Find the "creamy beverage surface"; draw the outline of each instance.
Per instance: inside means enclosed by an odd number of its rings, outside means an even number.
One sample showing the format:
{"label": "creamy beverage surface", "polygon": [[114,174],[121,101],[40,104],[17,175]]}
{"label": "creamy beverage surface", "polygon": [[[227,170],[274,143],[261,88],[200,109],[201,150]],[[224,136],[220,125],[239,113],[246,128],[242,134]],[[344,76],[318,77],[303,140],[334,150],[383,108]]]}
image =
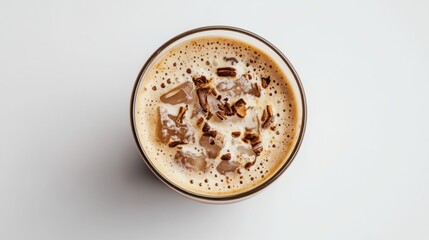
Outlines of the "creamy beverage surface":
{"label": "creamy beverage surface", "polygon": [[197,194],[216,197],[229,196],[244,192],[256,187],[268,179],[285,163],[295,145],[298,134],[297,109],[295,96],[289,85],[289,80],[273,59],[264,52],[256,47],[236,39],[220,37],[206,37],[189,40],[174,47],[163,55],[156,58],[144,75],[137,90],[134,111],[135,123],[138,137],[147,158],[162,175],[178,187]]}

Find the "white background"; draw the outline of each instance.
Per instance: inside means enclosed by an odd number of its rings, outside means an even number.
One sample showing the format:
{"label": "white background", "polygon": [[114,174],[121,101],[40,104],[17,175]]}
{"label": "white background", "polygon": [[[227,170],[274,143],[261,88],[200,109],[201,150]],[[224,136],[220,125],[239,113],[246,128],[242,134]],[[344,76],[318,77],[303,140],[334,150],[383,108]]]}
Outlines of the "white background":
{"label": "white background", "polygon": [[[326,239],[429,239],[429,5],[427,1],[296,1],[290,2],[212,1],[208,2],[122,1],[82,1],[0,1],[0,239]],[[291,61],[302,79],[307,96],[309,113],[306,136],[298,156],[285,174],[261,194],[239,203],[227,205],[208,205],[188,200],[169,189],[150,173],[140,158],[129,126],[129,98],[135,78],[147,58],[162,43],[175,35],[192,28],[216,24],[225,24],[244,28],[261,35],[280,48]]]}

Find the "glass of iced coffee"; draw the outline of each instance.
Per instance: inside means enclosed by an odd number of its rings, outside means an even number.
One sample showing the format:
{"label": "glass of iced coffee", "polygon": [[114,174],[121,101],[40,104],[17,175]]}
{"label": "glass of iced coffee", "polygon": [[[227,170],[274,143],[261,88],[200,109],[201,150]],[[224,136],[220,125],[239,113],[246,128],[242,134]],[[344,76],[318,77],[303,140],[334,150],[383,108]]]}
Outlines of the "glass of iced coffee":
{"label": "glass of iced coffee", "polygon": [[174,190],[186,196],[200,201],[220,203],[236,201],[251,196],[265,188],[282,174],[291,163],[297,153],[303,138],[306,122],[306,103],[302,84],[296,72],[289,61],[279,50],[266,40],[255,34],[239,28],[223,26],[210,26],[191,30],[181,34],[166,42],[149,58],[139,73],[132,93],[131,104],[131,125],[137,145],[146,164],[155,175]]}

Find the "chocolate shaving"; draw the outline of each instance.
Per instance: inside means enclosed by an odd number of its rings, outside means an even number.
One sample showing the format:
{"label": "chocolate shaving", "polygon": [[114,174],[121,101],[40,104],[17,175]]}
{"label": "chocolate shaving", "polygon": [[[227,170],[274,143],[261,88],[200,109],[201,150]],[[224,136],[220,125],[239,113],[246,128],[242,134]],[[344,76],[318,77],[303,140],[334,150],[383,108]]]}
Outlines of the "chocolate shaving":
{"label": "chocolate shaving", "polygon": [[241,133],[237,131],[238,132],[233,132],[231,133],[232,137],[236,138],[240,136],[241,134]]}
{"label": "chocolate shaving", "polygon": [[210,120],[213,115],[212,112],[208,111],[206,118],[208,120]]}
{"label": "chocolate shaving", "polygon": [[210,111],[209,110],[209,106],[207,101],[207,97],[208,93],[210,90],[211,89],[207,87],[205,88],[201,88],[197,89],[197,93],[199,100],[200,105],[202,108],[204,112]]}
{"label": "chocolate shaving", "polygon": [[218,112],[217,110],[216,115],[220,120],[225,120],[226,118],[225,114],[223,112],[219,111]]}
{"label": "chocolate shaving", "polygon": [[221,156],[221,160],[225,160],[226,161],[231,160],[231,153],[227,153]]}
{"label": "chocolate shaving", "polygon": [[221,95],[218,95],[216,99],[220,101],[222,97]]}
{"label": "chocolate shaving", "polygon": [[187,141],[186,141],[176,140],[178,141],[173,141],[168,143],[169,148],[170,147],[174,147],[180,144],[187,144]]}
{"label": "chocolate shaving", "polygon": [[244,118],[246,115],[246,106],[245,108],[246,102],[241,98],[236,102],[235,102],[233,106],[233,110],[237,115],[238,116],[242,118]]}
{"label": "chocolate shaving", "polygon": [[237,59],[233,57],[228,57],[230,58],[226,57],[222,58],[225,59],[223,60],[227,62],[230,61],[233,66],[235,64],[239,62],[238,61]]}
{"label": "chocolate shaving", "polygon": [[250,142],[252,144],[259,140],[259,138],[257,134],[249,132],[246,132],[244,137],[243,140],[243,141],[247,143],[248,142]]}
{"label": "chocolate shaving", "polygon": [[225,102],[224,105],[225,109],[224,111],[227,116],[231,116],[235,114],[234,113],[231,106],[228,102]]}
{"label": "chocolate shaving", "polygon": [[193,81],[196,86],[199,87],[208,83],[208,81],[206,77],[205,76],[201,76],[199,77],[193,77]]}
{"label": "chocolate shaving", "polygon": [[252,75],[248,74],[250,73],[246,73],[243,75],[246,79],[251,80],[252,79]]}
{"label": "chocolate shaving", "polygon": [[237,115],[238,116],[241,118],[244,118],[246,115],[246,108],[243,104],[243,106],[236,107],[234,108]]}
{"label": "chocolate shaving", "polygon": [[184,115],[188,108],[187,104],[186,107],[180,107],[179,110],[178,114],[176,118],[176,123],[182,123],[183,121],[183,119]]}
{"label": "chocolate shaving", "polygon": [[208,131],[203,133],[203,136],[211,137],[215,138],[217,135],[217,131],[215,130],[210,130]]}
{"label": "chocolate shaving", "polygon": [[262,128],[265,129],[269,127],[274,121],[274,117],[271,105],[267,105],[267,106],[262,115],[261,120],[262,124]]}
{"label": "chocolate shaving", "polygon": [[197,121],[196,124],[198,126],[202,125],[201,124],[204,120],[201,116]]}
{"label": "chocolate shaving", "polygon": [[261,122],[264,123],[267,119],[268,118],[268,114],[265,108],[264,110],[261,117]]}
{"label": "chocolate shaving", "polygon": [[274,116],[271,116],[263,123],[262,128],[264,129],[268,128],[274,121]]}
{"label": "chocolate shaving", "polygon": [[218,95],[215,89],[213,87],[212,89],[211,87],[210,92],[213,96],[217,96]]}
{"label": "chocolate shaving", "polygon": [[233,116],[234,114],[233,108],[231,106],[227,101],[226,99],[225,101],[222,105],[222,103],[218,103],[218,107],[224,114],[225,115],[229,116]]}
{"label": "chocolate shaving", "polygon": [[263,88],[267,88],[271,81],[270,78],[270,76],[269,76],[265,78],[263,77],[261,77],[261,83]]}
{"label": "chocolate shaving", "polygon": [[268,113],[269,116],[273,116],[272,106],[271,105],[267,105],[267,109]]}
{"label": "chocolate shaving", "polygon": [[204,123],[202,130],[204,132],[208,132],[211,128],[211,127],[208,123]]}
{"label": "chocolate shaving", "polygon": [[236,76],[236,72],[235,68],[229,67],[221,67],[223,68],[218,68],[217,71],[217,75],[219,76],[230,77],[234,77]]}
{"label": "chocolate shaving", "polygon": [[249,170],[251,166],[253,166],[255,162],[255,161],[251,162],[247,162],[244,167],[246,170]]}
{"label": "chocolate shaving", "polygon": [[252,83],[253,93],[253,95],[257,96],[255,97],[260,97],[261,95],[261,90],[258,84],[256,83]]}
{"label": "chocolate shaving", "polygon": [[263,149],[262,142],[260,141],[256,141],[256,142],[252,144],[252,149],[258,157],[260,155]]}
{"label": "chocolate shaving", "polygon": [[225,106],[222,104],[220,103],[217,105],[218,107],[221,111],[225,111]]}
{"label": "chocolate shaving", "polygon": [[257,134],[249,132],[246,132],[244,137],[242,140],[247,143],[250,143],[252,147],[253,152],[258,156],[260,155],[263,149],[262,142]]}

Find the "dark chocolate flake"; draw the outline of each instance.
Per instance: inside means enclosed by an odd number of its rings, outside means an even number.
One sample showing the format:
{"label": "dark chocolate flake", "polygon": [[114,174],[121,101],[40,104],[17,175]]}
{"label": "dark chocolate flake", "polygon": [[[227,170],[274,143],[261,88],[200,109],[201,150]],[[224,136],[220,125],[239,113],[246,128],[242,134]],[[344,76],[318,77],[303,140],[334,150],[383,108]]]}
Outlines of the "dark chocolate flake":
{"label": "dark chocolate flake", "polygon": [[257,156],[261,155],[262,149],[263,151],[263,147],[261,146],[257,148],[253,148],[253,152],[255,152],[256,156]]}
{"label": "dark chocolate flake", "polygon": [[210,92],[213,96],[217,96],[218,95],[215,89],[213,87],[212,89],[211,87]]}
{"label": "dark chocolate flake", "polygon": [[271,105],[267,105],[267,109],[268,113],[269,116],[273,116],[272,106]]}
{"label": "dark chocolate flake", "polygon": [[204,132],[208,132],[211,128],[211,127],[208,123],[204,123],[202,130]]}
{"label": "dark chocolate flake", "polygon": [[253,166],[255,162],[247,162],[244,167],[246,170],[249,170],[251,166]]}
{"label": "dark chocolate flake", "polygon": [[267,88],[271,81],[270,76],[266,77],[261,77],[261,84],[263,88]]}
{"label": "dark chocolate flake", "polygon": [[225,109],[224,111],[227,116],[231,116],[234,115],[233,109],[232,109],[231,105],[227,102],[225,102],[224,105]]}
{"label": "dark chocolate flake", "polygon": [[242,75],[246,78],[244,79],[251,80],[252,79],[252,75],[248,74],[250,73],[246,73]]}
{"label": "dark chocolate flake", "polygon": [[246,105],[246,103],[241,97],[240,99],[236,101],[234,105],[235,105],[239,106]]}
{"label": "dark chocolate flake", "polygon": [[236,72],[235,68],[229,67],[221,67],[223,68],[218,68],[217,71],[217,75],[219,76],[230,77],[234,77],[236,76]]}
{"label": "dark chocolate flake", "polygon": [[180,144],[187,144],[187,143],[186,141],[176,140],[178,141],[173,141],[168,143],[168,146],[171,147],[175,147]]}
{"label": "dark chocolate flake", "polygon": [[231,133],[232,137],[236,138],[240,136],[242,134],[238,131],[234,132]]}
{"label": "dark chocolate flake", "polygon": [[239,62],[238,61],[236,58],[232,57],[226,57],[222,58],[225,59],[223,60],[227,62],[230,61],[233,66],[235,64]]}
{"label": "dark chocolate flake", "polygon": [[261,122],[264,123],[266,122],[264,121],[266,121],[268,117],[268,114],[265,108],[264,110],[261,117]]}
{"label": "dark chocolate flake", "polygon": [[245,108],[246,102],[241,98],[236,102],[235,102],[233,106],[233,110],[237,115],[238,116],[242,118],[244,118],[246,115],[246,106]]}
{"label": "dark chocolate flake", "polygon": [[212,112],[209,111],[207,114],[206,119],[209,120],[210,120],[213,115]]}
{"label": "dark chocolate flake", "polygon": [[218,107],[221,111],[225,111],[225,108],[223,104],[220,103],[217,105]]}
{"label": "dark chocolate flake", "polygon": [[247,142],[251,142],[249,143],[253,144],[259,140],[259,138],[257,134],[249,132],[246,132],[244,136],[243,141],[247,143]]}
{"label": "dark chocolate flake", "polygon": [[210,130],[208,131],[203,133],[203,136],[211,137],[215,138],[217,135],[217,131],[215,130]]}
{"label": "dark chocolate flake", "polygon": [[196,123],[198,127],[199,126],[200,126],[204,120],[201,116],[197,121]]}
{"label": "dark chocolate flake", "polygon": [[200,105],[202,108],[204,112],[210,111],[209,110],[209,106],[207,100],[207,95],[210,89],[211,88],[199,88],[198,90],[197,88],[197,93]]}
{"label": "dark chocolate flake", "polygon": [[269,116],[271,117],[267,117],[269,118],[263,123],[262,128],[265,129],[269,127],[274,121],[274,117],[273,116]]}
{"label": "dark chocolate flake", "polygon": [[260,87],[257,83],[253,83],[252,85],[253,91],[253,95],[257,97],[260,97],[261,95],[261,91]]}
{"label": "dark chocolate flake", "polygon": [[243,104],[242,106],[234,107],[234,109],[238,117],[239,116],[240,118],[244,118],[246,115],[246,108]]}
{"label": "dark chocolate flake", "polygon": [[263,149],[262,143],[263,142],[259,141],[253,144],[252,145],[252,149],[258,157],[260,155]]}
{"label": "dark chocolate flake", "polygon": [[270,127],[271,125],[274,121],[274,117],[271,105],[267,105],[267,106],[263,113],[261,118],[262,126],[263,129]]}
{"label": "dark chocolate flake", "polygon": [[203,85],[208,83],[208,81],[206,77],[205,76],[202,76],[198,77],[193,77],[193,81],[196,86],[199,87]]}
{"label": "dark chocolate flake", "polygon": [[218,112],[217,110],[216,115],[220,120],[225,120],[226,118],[225,114],[223,112],[219,111]]}
{"label": "dark chocolate flake", "polygon": [[225,160],[226,161],[231,160],[231,153],[227,153],[221,156],[221,160]]}

